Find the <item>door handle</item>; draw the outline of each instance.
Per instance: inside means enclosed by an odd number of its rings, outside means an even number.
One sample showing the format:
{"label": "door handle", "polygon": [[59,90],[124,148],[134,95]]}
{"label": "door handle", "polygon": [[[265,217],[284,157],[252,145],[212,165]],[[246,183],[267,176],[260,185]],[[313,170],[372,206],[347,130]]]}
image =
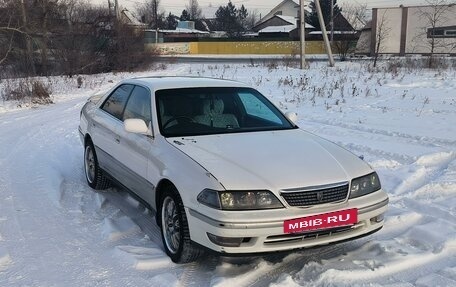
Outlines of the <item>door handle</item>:
{"label": "door handle", "polygon": [[115,139],[116,143],[120,144],[120,140],[121,139],[117,138]]}

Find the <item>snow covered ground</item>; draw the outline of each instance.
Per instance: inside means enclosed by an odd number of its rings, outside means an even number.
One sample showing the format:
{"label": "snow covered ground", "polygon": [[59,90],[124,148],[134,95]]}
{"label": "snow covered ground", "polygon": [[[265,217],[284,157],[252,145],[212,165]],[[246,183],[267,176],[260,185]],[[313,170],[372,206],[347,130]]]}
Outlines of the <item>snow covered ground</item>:
{"label": "snow covered ground", "polygon": [[[76,80],[57,77],[47,79],[52,85],[55,104],[49,106],[18,108],[12,103],[0,103],[0,286],[456,286],[456,74],[455,70],[429,71],[369,72],[365,64],[339,62],[335,68],[329,68],[323,63],[314,63],[304,72],[291,68],[270,66],[174,64],[163,70],[131,74],[106,74],[83,77],[83,87],[78,90]],[[271,99],[284,111],[297,111],[300,118],[299,124],[302,128],[329,139],[364,157],[378,172],[391,200],[384,229],[369,237],[352,242],[283,254],[272,254],[264,257],[228,258],[209,256],[191,264],[175,265],[164,255],[158,229],[151,213],[122,190],[114,189],[97,194],[86,185],[82,168],[82,148],[78,135],[79,111],[89,95],[112,86],[121,79],[138,75],[200,75],[240,80],[256,87]]]}

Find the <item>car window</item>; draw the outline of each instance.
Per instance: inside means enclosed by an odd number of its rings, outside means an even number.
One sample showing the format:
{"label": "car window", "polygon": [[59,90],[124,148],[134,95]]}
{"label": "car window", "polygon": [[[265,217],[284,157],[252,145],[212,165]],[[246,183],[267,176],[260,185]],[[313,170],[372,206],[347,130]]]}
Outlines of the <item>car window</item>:
{"label": "car window", "polygon": [[101,108],[108,113],[112,115],[120,120],[122,120],[122,116],[126,101],[127,101],[129,95],[133,88],[133,85],[121,85],[112,93],[104,103]]}
{"label": "car window", "polygon": [[239,97],[243,105],[245,110],[248,115],[253,116],[270,121],[275,123],[282,124],[282,120],[275,114],[273,110],[266,105],[260,98],[251,93],[239,93]]}
{"label": "car window", "polygon": [[123,120],[132,118],[143,119],[148,125],[151,121],[151,99],[150,92],[146,89],[142,87],[135,86],[127,103],[123,116]]}
{"label": "car window", "polygon": [[278,109],[256,90],[250,88],[236,87],[200,87],[196,88],[166,89],[156,91],[155,98],[158,117],[158,123],[161,134],[167,137],[192,136],[231,133],[238,133],[291,129],[295,128]]}

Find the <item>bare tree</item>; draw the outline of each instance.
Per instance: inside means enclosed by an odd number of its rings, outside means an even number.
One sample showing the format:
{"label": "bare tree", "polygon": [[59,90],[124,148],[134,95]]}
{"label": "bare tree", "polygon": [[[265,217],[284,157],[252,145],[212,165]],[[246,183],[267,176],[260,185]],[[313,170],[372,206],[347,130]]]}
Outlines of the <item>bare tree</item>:
{"label": "bare tree", "polygon": [[9,65],[11,61],[16,63],[14,71],[19,70],[27,70],[29,74],[35,74],[35,66],[33,54],[33,39],[29,28],[30,26],[27,2],[23,0],[0,0],[0,64]]}
{"label": "bare tree", "polygon": [[164,18],[164,13],[160,12],[159,13],[160,8],[160,4],[161,0],[147,0],[143,3],[138,5],[136,11],[138,15],[140,15],[141,19],[144,23],[148,23],[150,27],[155,29],[159,28],[161,18]]}
{"label": "bare tree", "polygon": [[62,5],[62,13],[66,23],[66,28],[54,34],[51,41],[53,48],[51,54],[56,61],[54,67],[58,72],[70,76],[80,73],[91,73],[106,70],[104,62],[105,56],[102,50],[110,33],[110,29],[107,30],[101,23],[107,23],[114,21],[115,17],[110,15],[109,9],[91,6],[89,2],[84,0],[66,0]]}
{"label": "bare tree", "polygon": [[374,55],[374,61],[373,66],[376,67],[377,62],[379,54],[383,52],[385,46],[385,42],[387,38],[388,38],[391,31],[391,27],[388,26],[389,22],[387,18],[386,19],[386,14],[388,11],[388,9],[384,9],[383,13],[377,21],[376,26],[375,48]]}
{"label": "bare tree", "polygon": [[22,28],[18,22],[19,21],[14,21],[14,18],[12,14],[7,15],[7,10],[8,11],[4,5],[1,5],[0,8],[2,12],[0,14],[0,18],[4,20],[0,27],[0,65],[7,61],[9,56],[13,49],[14,45],[14,39],[16,34],[26,34],[21,28]]}
{"label": "bare tree", "polygon": [[[343,15],[353,28],[347,32],[353,33],[353,37],[362,28],[368,23],[366,11],[367,11],[367,4],[348,4],[343,6]],[[347,56],[355,51],[356,47],[356,40],[341,40],[337,41],[333,41],[332,45],[334,49],[339,55],[339,56],[342,61],[346,60]]]}
{"label": "bare tree", "polygon": [[107,7],[95,7],[87,0],[0,0],[0,72],[9,74],[13,73],[18,76],[25,76],[63,74],[70,76],[81,73],[92,73],[119,70],[132,69],[149,63],[152,57],[145,52],[143,42],[144,36],[140,30],[119,21],[112,15]]}
{"label": "bare tree", "polygon": [[186,9],[189,15],[190,20],[197,20],[202,18],[202,10],[197,0],[189,0],[189,4],[186,7]]}
{"label": "bare tree", "polygon": [[63,0],[36,0],[32,11],[35,11],[34,20],[34,27],[30,28],[39,33],[40,40],[36,42],[39,46],[40,52],[40,60],[41,74],[47,75],[49,63],[48,62],[48,54],[49,37],[49,33],[57,28],[55,24],[50,21],[56,18],[55,16],[61,14],[60,7],[58,6],[62,5]]}
{"label": "bare tree", "polygon": [[26,52],[27,50],[26,57],[28,66],[31,68],[33,76],[37,73],[36,72],[33,58],[33,54],[31,37],[27,37],[26,35],[30,35],[26,32],[28,32],[28,17],[27,12],[26,5],[24,0],[20,0],[20,8],[22,16],[22,26],[26,34],[24,34],[24,39],[26,43]]}
{"label": "bare tree", "polygon": [[450,19],[450,17],[454,18],[455,14],[450,15],[449,11],[455,3],[454,1],[442,0],[427,0],[427,6],[419,7],[417,12],[420,18],[423,19],[425,24],[420,28],[421,32],[414,36],[413,41],[416,48],[421,48],[429,53],[428,67],[431,68],[434,66],[435,54],[442,51],[452,51],[456,46],[456,41],[450,38],[445,37],[445,31],[440,27],[446,26],[446,24]]}
{"label": "bare tree", "polygon": [[362,4],[345,4],[342,8],[343,14],[346,19],[354,29],[355,30],[357,31],[361,29],[367,24],[368,20],[368,16],[367,11],[368,11],[366,3]]}
{"label": "bare tree", "polygon": [[245,20],[245,27],[247,30],[251,30],[255,25],[258,21],[260,17],[260,13],[256,9],[254,10],[250,10],[248,15],[246,19]]}

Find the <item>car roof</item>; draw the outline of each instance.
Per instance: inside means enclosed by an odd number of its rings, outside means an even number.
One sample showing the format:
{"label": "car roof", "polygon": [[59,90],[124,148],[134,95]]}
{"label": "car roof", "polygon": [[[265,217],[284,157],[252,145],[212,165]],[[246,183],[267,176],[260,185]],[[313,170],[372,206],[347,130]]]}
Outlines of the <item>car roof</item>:
{"label": "car roof", "polygon": [[122,83],[129,83],[142,85],[148,87],[152,91],[167,89],[186,88],[211,87],[250,87],[243,83],[235,81],[222,79],[199,77],[164,76],[162,77],[140,77],[129,79],[122,81]]}

